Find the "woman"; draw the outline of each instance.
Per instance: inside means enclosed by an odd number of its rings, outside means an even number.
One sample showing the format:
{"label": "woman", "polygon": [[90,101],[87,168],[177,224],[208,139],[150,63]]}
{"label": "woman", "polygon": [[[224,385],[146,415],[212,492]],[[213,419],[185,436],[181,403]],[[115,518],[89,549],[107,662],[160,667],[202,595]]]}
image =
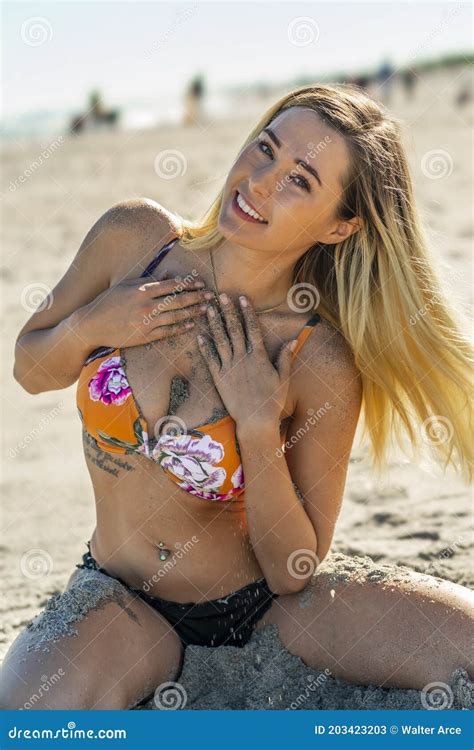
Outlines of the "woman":
{"label": "woman", "polygon": [[187,644],[244,646],[254,630],[275,622],[283,645],[311,666],[351,682],[422,689],[434,680],[447,682],[458,665],[474,674],[469,646],[473,594],[465,587],[413,572],[386,586],[359,573],[347,583],[333,582],[319,567],[329,552],[341,504],[350,452],[361,407],[375,465],[382,468],[389,438],[407,433],[415,447],[419,427],[436,415],[453,425],[452,442],[437,444],[439,457],[470,478],[468,388],[470,347],[441,288],[421,232],[398,124],[383,108],[352,85],[314,86],[297,89],[277,102],[260,120],[240,151],[223,188],[201,223],[182,221],[147,199],[116,204],[91,229],[66,275],[52,292],[49,308],[37,311],[19,334],[14,376],[31,394],[66,387],[77,381],[77,407],[83,423],[84,450],[96,497],[97,525],[86,553],[63,593],[55,597],[12,645],[4,666],[2,703],[9,708],[22,707],[42,674],[65,673],[34,706],[38,708],[131,708],[148,697],[156,687],[178,679]]}

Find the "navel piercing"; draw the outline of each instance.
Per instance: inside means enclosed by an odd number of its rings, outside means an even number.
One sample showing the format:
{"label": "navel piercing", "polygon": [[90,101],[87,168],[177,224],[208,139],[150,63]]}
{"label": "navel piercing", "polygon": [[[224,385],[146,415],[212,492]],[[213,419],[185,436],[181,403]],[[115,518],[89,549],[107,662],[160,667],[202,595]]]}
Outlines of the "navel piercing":
{"label": "navel piercing", "polygon": [[159,543],[158,541],[158,546],[160,549],[159,555],[159,559],[164,561],[168,558],[171,553],[172,552],[168,549],[164,547],[164,542],[160,541]]}

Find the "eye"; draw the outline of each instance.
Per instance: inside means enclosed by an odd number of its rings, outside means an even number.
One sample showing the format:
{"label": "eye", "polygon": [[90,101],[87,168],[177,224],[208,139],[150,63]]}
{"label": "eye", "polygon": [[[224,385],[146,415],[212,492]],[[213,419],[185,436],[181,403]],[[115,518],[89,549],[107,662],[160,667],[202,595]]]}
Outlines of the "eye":
{"label": "eye", "polygon": [[[267,154],[273,160],[274,153],[272,148],[268,142],[262,139],[263,140],[258,140],[258,146],[261,152]],[[296,181],[299,180],[296,184],[301,187],[309,193],[311,192],[311,187],[308,181],[302,176],[291,173],[292,178]],[[264,147],[270,151],[266,151],[261,147]]]}

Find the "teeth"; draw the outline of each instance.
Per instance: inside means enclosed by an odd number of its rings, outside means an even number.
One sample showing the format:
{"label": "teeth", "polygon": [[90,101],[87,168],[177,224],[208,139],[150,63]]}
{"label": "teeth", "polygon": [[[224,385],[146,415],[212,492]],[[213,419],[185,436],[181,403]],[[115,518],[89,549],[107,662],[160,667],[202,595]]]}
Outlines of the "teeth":
{"label": "teeth", "polygon": [[261,216],[248,205],[239,193],[237,195],[237,202],[240,207],[243,211],[261,222],[267,222]]}

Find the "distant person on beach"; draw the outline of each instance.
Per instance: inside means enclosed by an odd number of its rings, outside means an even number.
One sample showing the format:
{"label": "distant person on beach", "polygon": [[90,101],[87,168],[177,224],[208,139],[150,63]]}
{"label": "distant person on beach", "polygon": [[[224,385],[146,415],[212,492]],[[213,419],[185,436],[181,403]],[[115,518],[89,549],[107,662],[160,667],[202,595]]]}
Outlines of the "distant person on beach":
{"label": "distant person on beach", "polygon": [[400,79],[407,99],[412,99],[414,95],[415,88],[417,77],[412,68],[407,68],[400,73]]}
{"label": "distant person on beach", "polygon": [[[356,554],[343,555],[334,570],[324,564],[331,552],[357,427],[361,419],[366,451],[383,482],[396,445],[417,465],[428,454],[468,483],[473,477],[472,412],[472,345],[452,294],[435,264],[415,199],[400,121],[357,86],[315,84],[297,88],[276,100],[244,135],[222,187],[200,219],[191,221],[147,198],[128,199],[112,205],[90,228],[70,266],[49,295],[51,303],[34,312],[18,334],[13,376],[29,395],[75,387],[77,421],[96,506],[94,527],[63,591],[37,603],[38,615],[25,626],[5,656],[0,691],[0,706],[9,709],[23,708],[44,675],[64,674],[35,702],[35,709],[130,709],[144,704],[163,685],[179,679],[188,646],[237,647],[234,656],[260,629],[276,625],[279,646],[314,669],[350,683],[425,690],[449,681],[459,666],[474,680],[473,654],[474,594],[468,587],[392,563],[368,569]],[[39,492],[29,512],[50,519],[51,534],[61,534]],[[369,493],[363,499],[368,514],[380,499]],[[204,153],[201,164],[212,172],[215,162]],[[367,538],[367,550],[373,550],[381,539]],[[72,534],[61,539],[66,556]],[[431,512],[427,495],[421,512]]]}
{"label": "distant person on beach", "polygon": [[391,97],[395,74],[395,70],[387,59],[380,67],[377,74],[377,79],[380,86],[380,95],[383,102],[388,103]]}
{"label": "distant person on beach", "polygon": [[102,96],[99,91],[95,90],[90,93],[88,108],[86,112],[78,115],[74,115],[70,124],[70,132],[76,134],[86,130],[102,128],[115,128],[118,122],[120,114],[120,110],[108,110],[103,106]]}
{"label": "distant person on beach", "polygon": [[190,84],[185,95],[185,100],[184,125],[189,126],[197,125],[201,122],[203,114],[204,82],[202,77],[198,75]]}

